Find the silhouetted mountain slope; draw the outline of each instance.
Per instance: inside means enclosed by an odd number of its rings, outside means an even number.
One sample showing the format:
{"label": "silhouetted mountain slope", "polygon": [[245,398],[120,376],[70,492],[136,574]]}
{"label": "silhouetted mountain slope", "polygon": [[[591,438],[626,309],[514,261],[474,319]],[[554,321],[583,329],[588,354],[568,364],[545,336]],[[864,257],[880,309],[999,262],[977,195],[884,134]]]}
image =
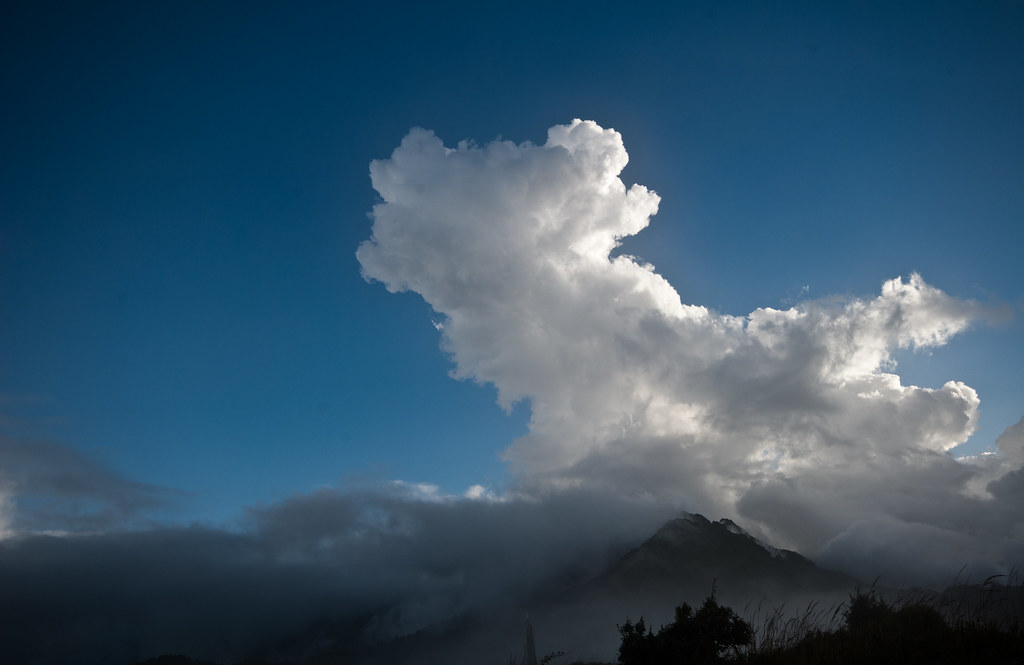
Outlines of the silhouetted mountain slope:
{"label": "silhouetted mountain slope", "polygon": [[746,601],[764,596],[783,600],[790,596],[833,591],[847,592],[857,582],[846,575],[822,569],[796,552],[778,549],[762,543],[726,518],[713,522],[698,514],[686,514],[665,524],[653,536],[621,558],[600,578],[591,582],[590,587],[605,587],[607,593],[623,598],[659,596],[700,599],[711,593],[713,584],[724,599]]}
{"label": "silhouetted mountain slope", "polygon": [[[361,652],[362,661],[349,649],[345,662],[387,662],[394,665],[462,662],[503,663],[521,651],[523,618],[528,613],[535,628],[538,655],[558,650],[570,653],[572,659],[614,660],[619,637],[615,627],[629,617],[645,616],[652,627],[670,621],[675,607],[685,602],[697,607],[717,583],[717,597],[741,612],[746,606],[762,603],[770,609],[784,603],[799,610],[812,600],[830,603],[844,600],[857,582],[844,575],[821,569],[799,554],[762,544],[728,519],[712,522],[700,515],[686,514],[665,524],[646,541],[612,561],[602,573],[582,583],[560,585],[549,581],[537,589],[529,606],[494,607],[437,622],[431,629],[404,636]],[[310,665],[331,661],[326,655],[304,661]]]}
{"label": "silhouetted mountain slope", "polygon": [[[524,619],[528,613],[535,630],[538,656],[556,651],[568,652],[573,660],[614,661],[619,638],[615,625],[644,616],[652,627],[670,621],[675,607],[685,602],[697,607],[716,585],[717,598],[742,613],[746,606],[761,603],[769,609],[784,603],[799,610],[812,600],[827,603],[845,600],[857,583],[851,577],[821,569],[801,555],[761,543],[727,518],[713,522],[698,514],[685,514],[668,522],[644,542],[609,563],[600,574],[582,582],[570,576],[556,575],[534,581],[534,590],[525,589],[520,598],[533,598],[525,604],[515,600],[478,607],[453,616],[440,616],[427,628],[382,642],[366,642],[364,627],[374,624],[374,615],[349,620],[321,621],[288,639],[253,653],[248,664],[287,663],[310,665],[343,662],[355,665],[386,662],[392,665],[424,665],[469,662],[502,663],[522,653]],[[394,608],[380,608],[381,617]]]}
{"label": "silhouetted mountain slope", "polygon": [[[363,616],[317,621],[291,637],[252,653],[244,665],[367,665],[381,663],[392,665],[424,665],[460,663],[502,664],[522,655],[526,614],[535,629],[537,656],[566,651],[569,661],[615,662],[619,636],[616,626],[642,617],[652,629],[672,621],[674,607],[685,602],[696,608],[714,589],[719,602],[750,618],[758,604],[763,608],[762,617],[783,604],[798,616],[813,602],[828,609],[848,600],[858,582],[848,576],[820,568],[799,554],[762,543],[727,518],[712,522],[698,514],[685,514],[664,524],[651,537],[619,556],[614,556],[602,572],[581,583],[576,575],[556,574],[537,579],[515,599],[483,605],[449,616],[438,616],[430,626],[383,641],[367,640],[367,629],[396,608],[384,607]],[[1020,585],[1003,586],[998,579],[980,585],[952,587],[943,592],[919,592],[922,601],[947,613],[954,622],[960,616],[996,624],[1018,618],[1024,605]],[[180,655],[146,661],[145,665],[201,665]]]}
{"label": "silhouetted mountain slope", "polygon": [[799,554],[761,543],[727,518],[713,522],[698,514],[685,514],[664,524],[654,535],[610,564],[604,572],[580,586],[547,596],[538,611],[530,610],[539,637],[549,630],[563,639],[551,647],[574,651],[574,657],[613,661],[619,637],[614,627],[628,618],[644,617],[648,625],[655,628],[672,620],[675,607],[684,603],[697,607],[714,590],[719,601],[741,613],[759,606],[767,610],[784,605],[798,612],[813,601],[826,606],[845,600],[858,582],[845,575],[820,568]]}

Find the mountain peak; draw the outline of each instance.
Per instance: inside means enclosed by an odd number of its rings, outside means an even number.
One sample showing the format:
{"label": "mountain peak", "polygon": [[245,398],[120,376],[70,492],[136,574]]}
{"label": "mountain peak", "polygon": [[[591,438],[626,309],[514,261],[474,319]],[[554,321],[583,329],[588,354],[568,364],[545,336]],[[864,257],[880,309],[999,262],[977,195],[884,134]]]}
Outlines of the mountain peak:
{"label": "mountain peak", "polygon": [[620,559],[606,577],[609,587],[624,596],[649,596],[653,593],[680,600],[691,599],[696,602],[708,594],[716,582],[723,594],[745,602],[755,597],[788,595],[793,592],[824,588],[848,589],[852,581],[845,576],[818,568],[814,563],[795,552],[780,549],[764,543],[751,535],[730,519],[724,518],[713,521],[698,513],[683,513],[666,523],[652,536]]}

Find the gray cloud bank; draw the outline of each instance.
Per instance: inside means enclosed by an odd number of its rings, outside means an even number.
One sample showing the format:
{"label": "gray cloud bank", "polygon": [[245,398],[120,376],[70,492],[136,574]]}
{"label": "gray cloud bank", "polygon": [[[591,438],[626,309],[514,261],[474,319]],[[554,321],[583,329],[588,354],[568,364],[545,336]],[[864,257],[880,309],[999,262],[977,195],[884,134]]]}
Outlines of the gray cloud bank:
{"label": "gray cloud bank", "polygon": [[669,515],[664,509],[641,503],[628,504],[590,491],[562,492],[545,498],[501,501],[445,497],[429,487],[396,484],[347,492],[324,490],[251,511],[235,530],[192,526],[72,536],[18,536],[0,542],[0,660],[13,663],[130,663],[165,653],[180,653],[221,662],[235,662],[256,652],[294,659],[287,640],[317,625],[327,626],[327,634],[298,644],[300,648],[335,640],[372,643],[419,631],[451,617],[513,610],[515,618],[508,645],[492,644],[486,656],[498,662],[519,645],[522,613],[543,589],[565,589],[599,572],[611,559],[655,530]]}

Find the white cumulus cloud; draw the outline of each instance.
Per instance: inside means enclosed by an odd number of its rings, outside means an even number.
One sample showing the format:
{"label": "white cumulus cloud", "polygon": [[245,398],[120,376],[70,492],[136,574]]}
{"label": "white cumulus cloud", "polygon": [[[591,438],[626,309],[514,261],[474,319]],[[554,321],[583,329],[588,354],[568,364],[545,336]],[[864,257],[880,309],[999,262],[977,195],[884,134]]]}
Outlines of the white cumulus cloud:
{"label": "white cumulus cloud", "polygon": [[[383,282],[389,290],[418,292],[442,318],[436,325],[454,364],[453,376],[494,385],[504,408],[525,399],[531,407],[530,433],[511,443],[505,454],[526,492],[587,486],[631,496],[642,495],[715,515],[736,515],[780,544],[813,553],[914,524],[912,543],[926,549],[933,529],[949,530],[994,499],[967,492],[983,472],[996,479],[1020,462],[1016,450],[989,467],[960,463],[947,453],[975,430],[980,399],[972,388],[953,379],[937,389],[902,384],[893,358],[896,350],[940,347],[985,314],[981,305],[946,295],[916,274],[887,280],[873,297],[809,300],[785,310],[761,308],[741,318],[682,303],[676,290],[648,264],[633,256],[612,256],[621,239],[644,230],[658,209],[659,196],[641,185],[626,186],[618,177],[628,159],[620,134],[585,120],[550,128],[545,145],[504,141],[450,148],[429,130],[413,129],[389,158],[371,163],[371,180],[383,200],[374,207],[372,236],[356,252],[366,278]],[[868,528],[873,519],[886,528]]]}

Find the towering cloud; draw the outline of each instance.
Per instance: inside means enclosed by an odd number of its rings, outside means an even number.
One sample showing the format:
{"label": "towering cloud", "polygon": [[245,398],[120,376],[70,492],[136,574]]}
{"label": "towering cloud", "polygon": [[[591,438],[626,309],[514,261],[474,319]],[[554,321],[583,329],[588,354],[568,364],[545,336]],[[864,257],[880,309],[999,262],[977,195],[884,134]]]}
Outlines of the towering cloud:
{"label": "towering cloud", "polygon": [[[371,181],[383,200],[374,209],[373,236],[357,250],[365,278],[382,281],[390,291],[415,290],[441,315],[442,345],[455,363],[454,376],[495,385],[503,407],[527,399],[532,411],[529,433],[508,447],[506,458],[522,476],[521,492],[592,486],[628,496],[641,495],[714,515],[736,515],[781,544],[841,560],[841,552],[868,546],[881,531],[912,550],[910,557],[936,557],[934,545],[957,539],[957,565],[976,558],[1005,560],[1010,550],[986,536],[964,535],[964,525],[987,511],[996,499],[981,486],[1012,468],[1006,464],[967,464],[947,454],[974,431],[980,401],[973,388],[953,380],[936,389],[903,385],[895,370],[894,351],[941,346],[985,313],[979,304],[950,297],[914,274],[884,282],[877,297],[806,301],[786,310],[761,308],[742,318],[683,303],[666,279],[635,257],[612,254],[621,239],[643,230],[657,211],[659,196],[640,185],[625,186],[618,176],[628,159],[619,133],[585,120],[551,128],[545,145],[504,141],[448,148],[431,132],[414,128],[389,158],[371,163]],[[914,533],[902,542],[891,534]]]}

